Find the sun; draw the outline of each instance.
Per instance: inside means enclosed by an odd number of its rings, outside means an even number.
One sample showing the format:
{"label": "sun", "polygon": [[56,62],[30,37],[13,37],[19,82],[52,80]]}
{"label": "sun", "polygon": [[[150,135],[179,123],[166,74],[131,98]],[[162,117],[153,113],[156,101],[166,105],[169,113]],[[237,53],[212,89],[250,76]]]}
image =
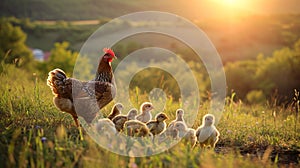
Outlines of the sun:
{"label": "sun", "polygon": [[234,17],[244,16],[249,14],[252,13],[260,0],[209,0],[213,6],[216,11],[217,11],[219,16],[223,16],[223,17],[227,16]]}
{"label": "sun", "polygon": [[232,5],[236,4],[238,1],[239,0],[223,0],[225,4]]}
{"label": "sun", "polygon": [[242,8],[247,7],[247,4],[248,6],[250,2],[253,3],[250,1],[255,1],[253,0],[210,0],[213,2],[223,5],[225,7],[233,7]]}
{"label": "sun", "polygon": [[225,4],[223,5],[232,6],[239,6],[241,1],[239,0],[218,0],[222,2],[221,3]]}

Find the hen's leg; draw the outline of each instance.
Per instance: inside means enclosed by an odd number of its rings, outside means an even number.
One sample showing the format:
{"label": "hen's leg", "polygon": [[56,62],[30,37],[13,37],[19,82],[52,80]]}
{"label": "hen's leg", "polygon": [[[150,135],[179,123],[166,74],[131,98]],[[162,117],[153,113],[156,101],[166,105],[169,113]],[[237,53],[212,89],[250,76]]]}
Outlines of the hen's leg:
{"label": "hen's leg", "polygon": [[72,116],[77,127],[80,127],[80,125],[78,121],[78,116],[76,116],[72,115]]}

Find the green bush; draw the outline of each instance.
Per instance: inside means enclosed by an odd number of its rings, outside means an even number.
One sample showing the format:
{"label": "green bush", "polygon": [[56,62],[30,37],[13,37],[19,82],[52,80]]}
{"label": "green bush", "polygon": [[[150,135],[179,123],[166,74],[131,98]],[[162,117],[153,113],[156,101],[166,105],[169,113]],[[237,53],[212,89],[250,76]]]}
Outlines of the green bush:
{"label": "green bush", "polygon": [[0,61],[4,61],[6,63],[15,64],[18,66],[25,66],[29,64],[33,59],[32,53],[25,43],[26,39],[26,34],[22,31],[20,27],[14,26],[4,18],[0,18],[0,38],[1,36],[0,45]]}
{"label": "green bush", "polygon": [[264,91],[258,90],[254,90],[250,91],[246,96],[246,99],[249,103],[254,104],[261,104],[266,102],[266,98],[263,92]]}

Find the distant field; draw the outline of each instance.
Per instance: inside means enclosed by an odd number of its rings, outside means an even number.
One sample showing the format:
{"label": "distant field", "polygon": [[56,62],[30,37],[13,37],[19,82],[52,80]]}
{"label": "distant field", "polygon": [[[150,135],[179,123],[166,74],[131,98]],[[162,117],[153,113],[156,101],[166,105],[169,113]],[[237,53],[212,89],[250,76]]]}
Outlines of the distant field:
{"label": "distant field", "polygon": [[[95,25],[99,24],[100,20],[83,20],[79,21],[70,21],[66,22],[72,25]],[[53,25],[57,24],[57,21],[35,21],[35,23],[45,25]]]}

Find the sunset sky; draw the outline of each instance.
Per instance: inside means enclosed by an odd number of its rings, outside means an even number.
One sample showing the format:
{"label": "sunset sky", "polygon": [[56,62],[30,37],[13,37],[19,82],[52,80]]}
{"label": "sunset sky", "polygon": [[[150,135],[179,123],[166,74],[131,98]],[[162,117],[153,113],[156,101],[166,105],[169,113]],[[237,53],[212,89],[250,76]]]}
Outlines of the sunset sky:
{"label": "sunset sky", "polygon": [[197,17],[212,17],[225,15],[225,16],[229,14],[239,16],[237,15],[258,14],[289,14],[300,13],[300,0],[193,0],[194,3],[191,3],[189,9],[193,11],[193,13],[198,13]]}
{"label": "sunset sky", "polygon": [[207,4],[209,6],[213,6],[223,8],[234,8],[242,10],[249,11],[257,13],[289,13],[289,12],[293,13],[300,12],[300,1],[298,0],[199,0],[200,4],[203,3],[203,5]]}

